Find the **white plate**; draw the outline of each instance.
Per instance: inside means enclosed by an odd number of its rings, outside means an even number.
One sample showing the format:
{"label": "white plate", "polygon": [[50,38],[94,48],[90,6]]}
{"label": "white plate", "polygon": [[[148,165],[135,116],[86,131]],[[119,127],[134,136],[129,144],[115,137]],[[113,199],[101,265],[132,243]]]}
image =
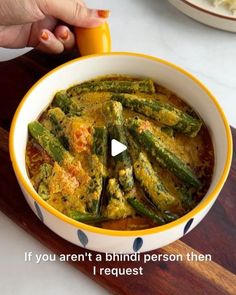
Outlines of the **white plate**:
{"label": "white plate", "polygon": [[223,5],[216,7],[214,7],[210,0],[169,0],[169,2],[182,12],[192,18],[200,22],[213,27],[224,30],[232,32],[236,32],[236,15],[235,15]]}

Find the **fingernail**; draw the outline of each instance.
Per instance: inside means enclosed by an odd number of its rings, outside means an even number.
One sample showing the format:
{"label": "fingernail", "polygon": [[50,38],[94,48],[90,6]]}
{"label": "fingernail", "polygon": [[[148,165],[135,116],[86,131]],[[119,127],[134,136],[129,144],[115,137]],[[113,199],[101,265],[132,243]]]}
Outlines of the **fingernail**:
{"label": "fingernail", "polygon": [[49,34],[47,32],[43,31],[41,34],[41,39],[44,39],[42,40],[47,41],[49,38]]}
{"label": "fingernail", "polygon": [[66,30],[59,36],[64,40],[68,39],[69,34],[68,30]]}
{"label": "fingernail", "polygon": [[97,13],[99,17],[104,18],[108,18],[110,14],[110,11],[108,10],[98,10]]}

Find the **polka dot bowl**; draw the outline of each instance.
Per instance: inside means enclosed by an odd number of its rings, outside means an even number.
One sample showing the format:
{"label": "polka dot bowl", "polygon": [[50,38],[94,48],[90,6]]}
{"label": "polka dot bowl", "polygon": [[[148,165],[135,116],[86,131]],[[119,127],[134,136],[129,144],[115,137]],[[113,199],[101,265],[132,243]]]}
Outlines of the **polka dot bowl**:
{"label": "polka dot bowl", "polygon": [[[73,60],[54,69],[38,81],[27,93],[18,107],[13,120],[10,133],[10,153],[13,166],[17,179],[24,195],[30,207],[41,221],[54,232],[65,239],[81,247],[101,252],[120,252],[127,253],[148,251],[162,247],[180,238],[189,232],[202,220],[214,203],[226,180],[230,167],[232,155],[232,140],[229,126],[223,112],[216,99],[208,89],[196,78],[189,73],[175,65],[161,59],[140,54],[128,53],[110,53],[103,55],[93,55]],[[115,231],[95,227],[75,221],[64,215],[42,200],[34,189],[27,174],[25,162],[25,151],[28,133],[27,128],[28,123],[36,119],[40,114],[50,103],[56,91],[94,77],[113,73],[130,75],[150,78],[173,91],[181,97],[202,117],[210,132],[214,146],[215,158],[215,166],[212,180],[209,190],[201,202],[190,212],[177,220],[165,225],[149,229],[133,231]]]}

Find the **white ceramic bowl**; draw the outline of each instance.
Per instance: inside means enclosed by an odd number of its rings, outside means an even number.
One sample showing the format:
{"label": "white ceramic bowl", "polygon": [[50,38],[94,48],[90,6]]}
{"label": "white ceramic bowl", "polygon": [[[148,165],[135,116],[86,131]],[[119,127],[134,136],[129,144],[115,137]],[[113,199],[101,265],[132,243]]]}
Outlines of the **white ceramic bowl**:
{"label": "white ceramic bowl", "polygon": [[216,7],[208,0],[169,0],[169,2],[182,12],[197,21],[212,27],[223,30],[231,32],[236,32],[236,16],[228,9],[224,5],[220,5]]}
{"label": "white ceramic bowl", "polygon": [[[77,245],[92,250],[103,252],[119,252],[130,253],[134,251],[144,252],[164,246],[180,238],[195,227],[207,213],[215,201],[227,177],[230,168],[232,153],[232,141],[230,129],[225,116],[216,99],[204,85],[189,73],[175,65],[160,59],[135,53],[112,53],[105,55],[95,55],[73,60],[51,71],[37,82],[24,97],[17,110],[12,123],[10,134],[10,153],[15,173],[24,195],[31,208],[41,221],[53,231],[65,239]],[[213,178],[209,189],[203,200],[190,212],[177,220],[166,225],[144,230],[132,231],[117,231],[98,228],[75,221],[64,215],[42,200],[34,189],[27,174],[25,162],[25,151],[28,133],[27,128],[28,123],[38,118],[40,114],[50,103],[56,91],[66,88],[72,85],[98,76],[117,73],[150,78],[176,93],[194,109],[204,120],[211,134],[215,153],[215,164]]]}

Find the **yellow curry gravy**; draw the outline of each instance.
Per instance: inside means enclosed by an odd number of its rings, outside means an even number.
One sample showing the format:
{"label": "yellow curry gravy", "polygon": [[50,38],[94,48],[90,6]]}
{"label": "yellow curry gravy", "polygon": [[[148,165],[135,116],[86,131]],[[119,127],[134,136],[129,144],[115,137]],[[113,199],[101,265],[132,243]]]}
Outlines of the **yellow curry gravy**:
{"label": "yellow curry gravy", "polygon": [[[72,209],[85,212],[85,208],[83,203],[86,198],[86,189],[89,177],[89,162],[91,155],[89,128],[82,128],[82,139],[76,142],[77,126],[105,126],[105,121],[101,109],[102,104],[111,98],[109,92],[92,92],[83,94],[70,98],[82,107],[83,111],[82,116],[68,124],[66,132],[71,138],[75,138],[71,143],[76,150],[81,149],[75,156],[79,164],[74,167],[70,167],[70,173],[80,173],[82,185],[75,189],[76,185],[72,178],[69,178],[59,165],[55,163],[43,149],[30,137],[27,144],[26,153],[26,162],[29,176],[36,190],[38,185],[37,176],[39,172],[39,168],[42,163],[48,163],[54,165],[54,173],[51,179],[49,187],[50,191],[50,197],[46,202],[61,212],[67,215],[68,211]],[[209,187],[213,171],[214,161],[214,153],[210,135],[204,123],[198,135],[192,138],[180,133],[176,132],[171,136],[165,132],[163,132],[159,123],[149,118],[148,119],[156,136],[162,139],[168,149],[178,156],[181,159],[192,169],[202,183],[202,188],[193,194],[197,204],[203,198]],[[146,228],[156,226],[156,224],[145,217],[142,217],[134,213],[133,216],[118,220],[105,221],[99,224],[100,227],[121,230],[129,230]],[[197,116],[192,109],[173,93],[169,90],[159,85],[155,85],[156,93],[150,95],[145,93],[145,98],[171,104],[193,116]],[[170,193],[178,199],[182,192],[179,190],[180,182],[172,173],[162,167],[152,159],[151,162],[154,168]],[[116,75],[100,79],[131,80],[136,80],[138,79]],[[128,109],[124,108],[123,113],[125,118],[136,117],[137,113],[133,112]],[[113,162],[111,157],[108,161],[108,171],[109,177],[113,175]],[[176,208],[180,216],[186,213],[185,208]],[[39,121],[45,120],[45,112],[43,112]],[[139,117],[148,120],[145,116],[138,114]],[[142,193],[137,183],[137,192]],[[137,96],[143,97],[142,93],[136,93]],[[45,123],[50,125],[50,122]]]}

